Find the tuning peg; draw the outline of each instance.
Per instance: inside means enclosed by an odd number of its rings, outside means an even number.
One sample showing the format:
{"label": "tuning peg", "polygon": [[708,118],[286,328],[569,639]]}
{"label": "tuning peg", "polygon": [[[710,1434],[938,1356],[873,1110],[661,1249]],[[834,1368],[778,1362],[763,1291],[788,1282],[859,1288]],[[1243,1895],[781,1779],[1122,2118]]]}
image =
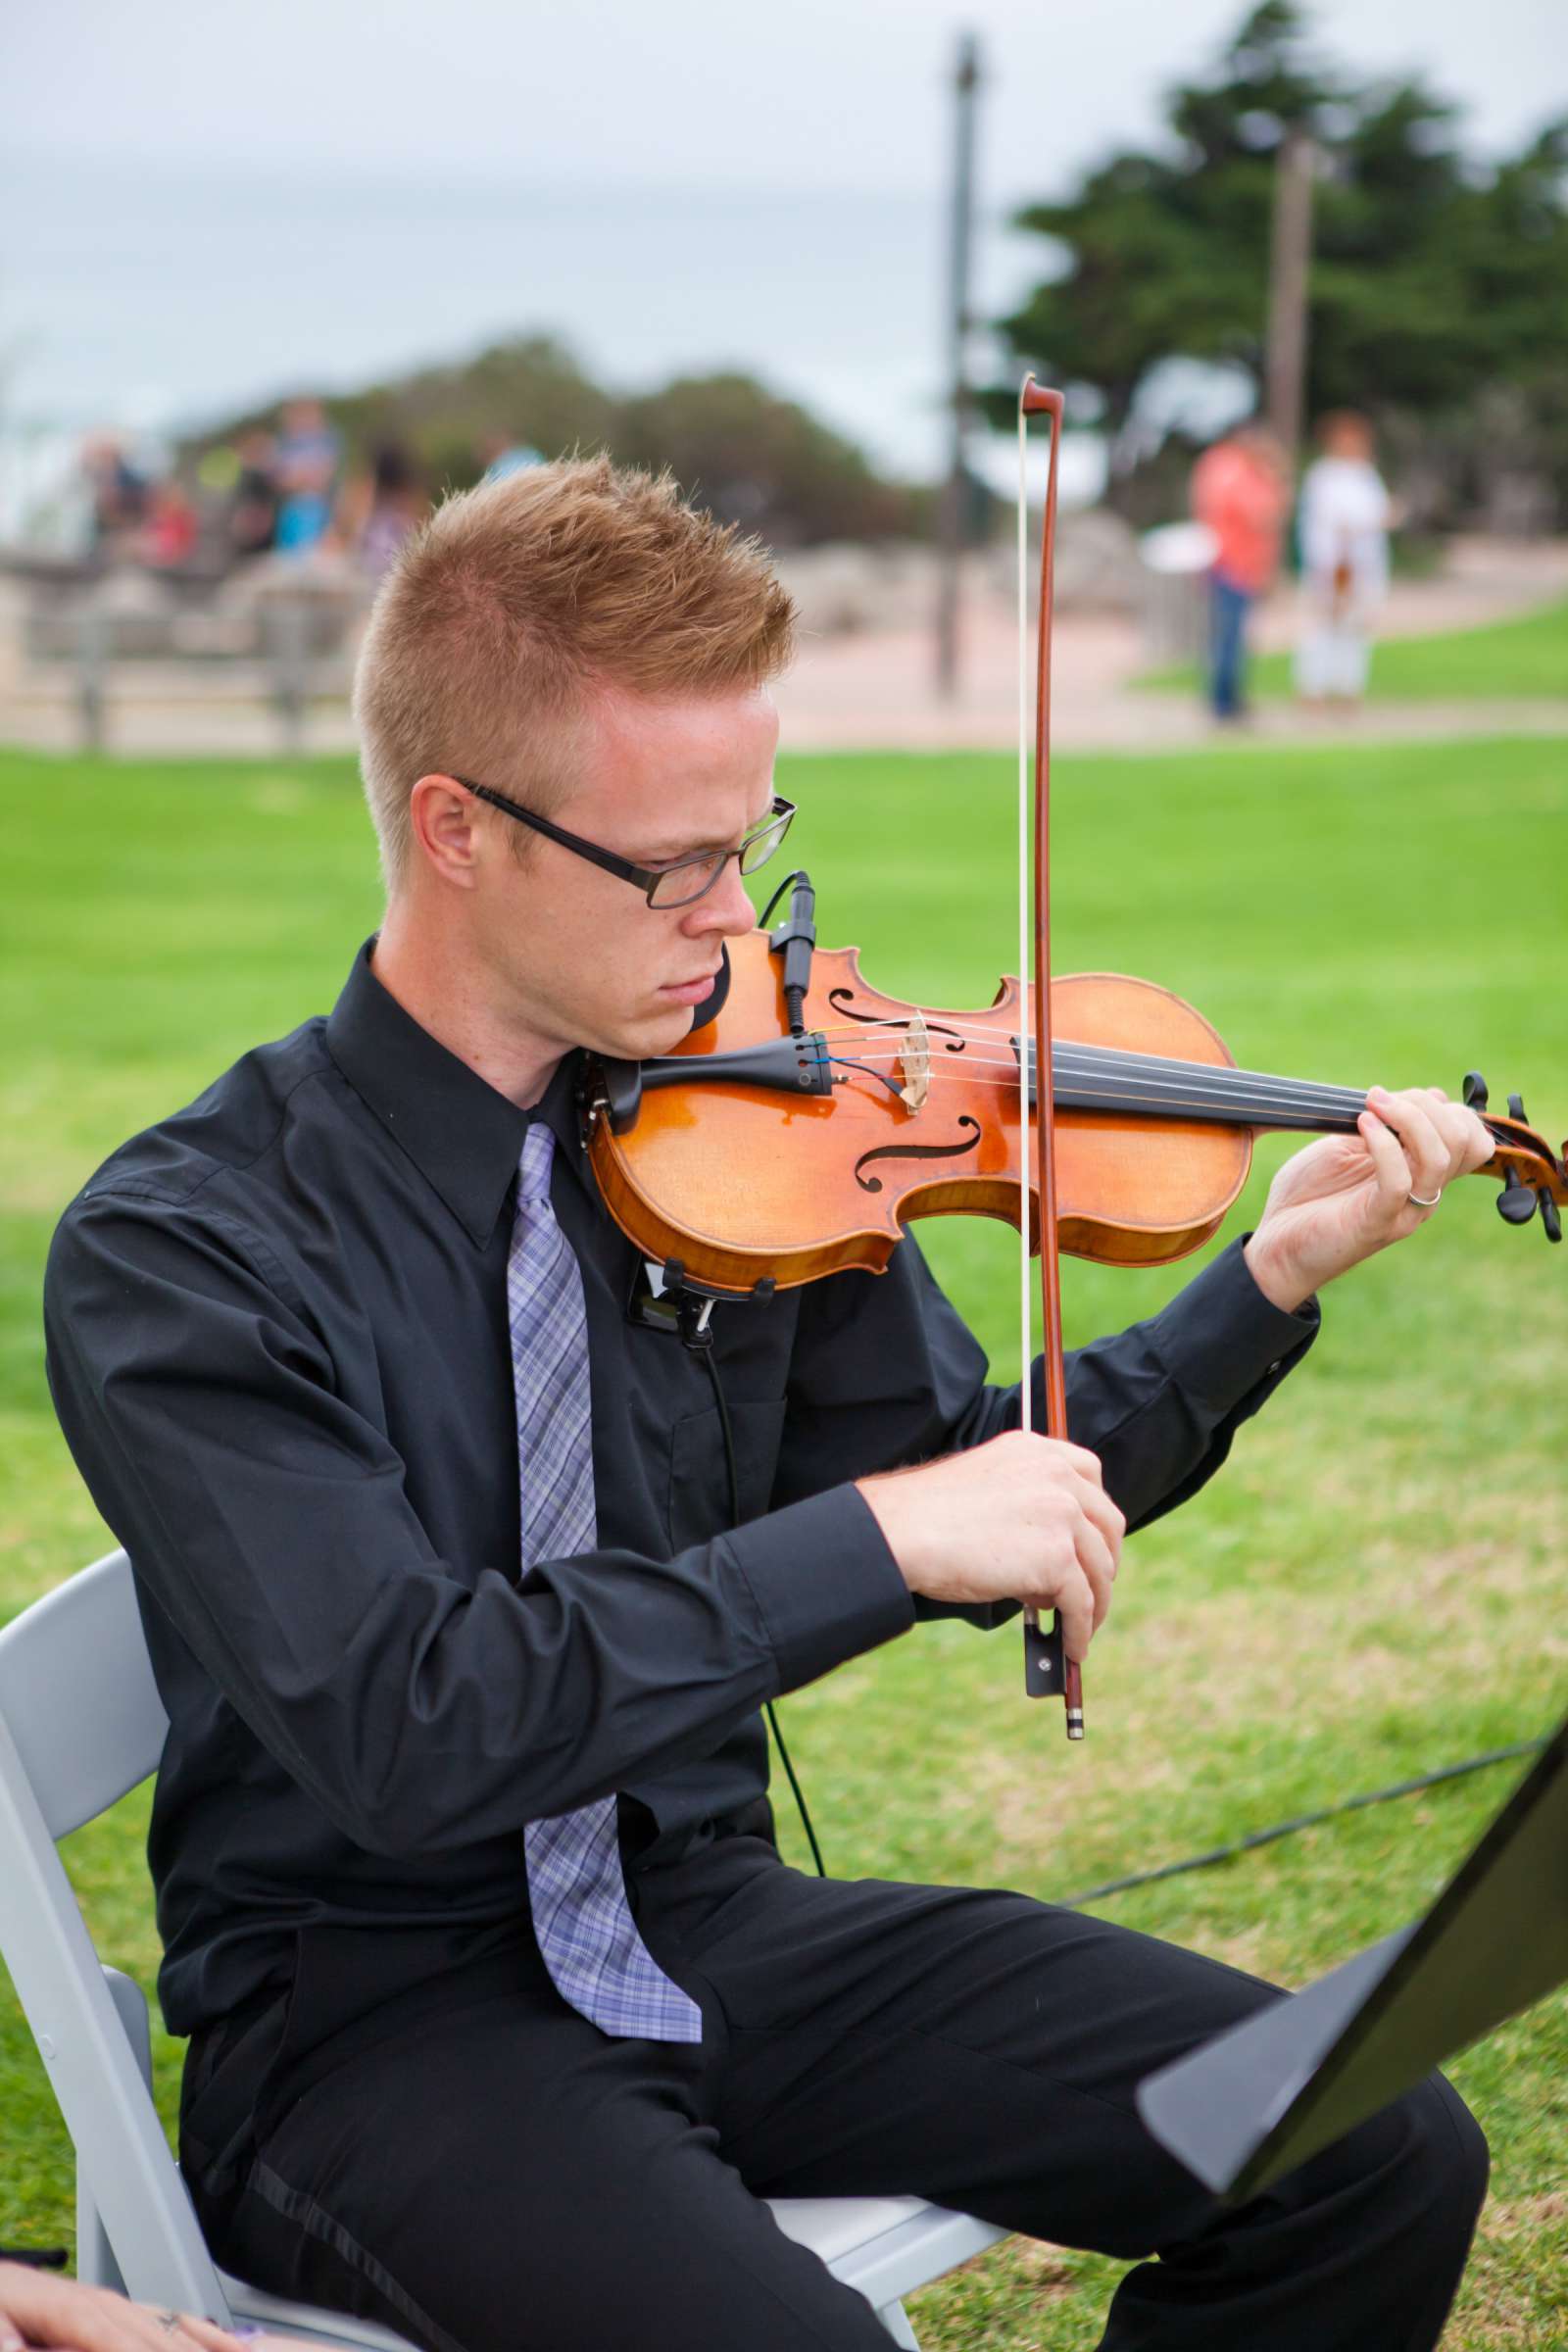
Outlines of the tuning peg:
{"label": "tuning peg", "polygon": [[1510,1175],[1505,1181],[1496,1204],[1499,1215],[1510,1224],[1522,1225],[1530,1221],[1536,1210],[1538,1197],[1534,1189]]}
{"label": "tuning peg", "polygon": [[1521,1095],[1513,1094],[1508,1097],[1509,1116],[1521,1124],[1527,1124],[1527,1118]]}
{"label": "tuning peg", "polygon": [[1462,1101],[1464,1105],[1479,1114],[1487,1111],[1489,1092],[1486,1080],[1479,1071],[1469,1071],[1464,1078],[1462,1088]]}
{"label": "tuning peg", "polygon": [[1543,1192],[1540,1196],[1541,1214],[1548,1242],[1555,1244],[1562,1240],[1562,1225],[1556,1201],[1549,1194]]}

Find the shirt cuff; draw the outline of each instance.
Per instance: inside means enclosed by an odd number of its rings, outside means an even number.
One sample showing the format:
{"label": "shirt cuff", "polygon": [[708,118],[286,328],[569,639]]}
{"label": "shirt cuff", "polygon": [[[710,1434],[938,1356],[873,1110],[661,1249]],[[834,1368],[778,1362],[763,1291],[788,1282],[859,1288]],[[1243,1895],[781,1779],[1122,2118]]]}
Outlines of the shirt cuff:
{"label": "shirt cuff", "polygon": [[1182,1386],[1222,1414],[1229,1411],[1265,1382],[1272,1386],[1304,1352],[1319,1329],[1320,1313],[1314,1297],[1294,1312],[1276,1306],[1260,1290],[1244,1255],[1246,1234],[1231,1245],[1179,1294],[1149,1325],[1151,1340],[1162,1362]]}
{"label": "shirt cuff", "polygon": [[776,1660],[780,1693],[797,1689],[846,1661],[908,1630],[914,1620],[913,1599],[870,1507],[853,1485],[841,1485],[749,1523],[721,1539],[752,1592]]}

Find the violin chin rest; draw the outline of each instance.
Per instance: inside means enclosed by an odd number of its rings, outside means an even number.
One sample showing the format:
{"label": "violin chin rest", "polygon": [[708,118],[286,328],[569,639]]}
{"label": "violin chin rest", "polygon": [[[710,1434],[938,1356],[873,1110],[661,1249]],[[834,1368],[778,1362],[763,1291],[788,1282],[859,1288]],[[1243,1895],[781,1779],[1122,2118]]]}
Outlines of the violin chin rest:
{"label": "violin chin rest", "polygon": [[710,992],[693,1010],[692,1034],[711,1024],[721,1011],[729,993],[732,974],[727,943],[721,943],[721,963]]}

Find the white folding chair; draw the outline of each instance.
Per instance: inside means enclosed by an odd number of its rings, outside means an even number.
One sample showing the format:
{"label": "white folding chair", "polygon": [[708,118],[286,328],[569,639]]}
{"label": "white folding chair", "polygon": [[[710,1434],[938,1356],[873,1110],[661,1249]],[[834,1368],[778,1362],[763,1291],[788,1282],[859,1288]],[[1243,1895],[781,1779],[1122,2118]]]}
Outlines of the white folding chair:
{"label": "white folding chair", "polygon": [[[77,2160],[77,2276],[155,2304],[208,2314],[225,2326],[234,2317],[373,2352],[408,2352],[403,2338],[373,2323],[279,2300],[220,2272],[211,2259],[152,2101],[149,2031],[145,1998],[133,1981],[100,1964],[54,1842],[105,1810],[156,1769],[169,1725],[153,1679],[126,1555],[120,1550],[92,1564],[0,1631],[0,1950],[51,2079]],[[868,2298],[895,2343],[917,2346],[901,2299],[1000,2238],[1001,2230],[910,2197],[770,2200],[781,2230],[818,2254],[836,2278]]]}

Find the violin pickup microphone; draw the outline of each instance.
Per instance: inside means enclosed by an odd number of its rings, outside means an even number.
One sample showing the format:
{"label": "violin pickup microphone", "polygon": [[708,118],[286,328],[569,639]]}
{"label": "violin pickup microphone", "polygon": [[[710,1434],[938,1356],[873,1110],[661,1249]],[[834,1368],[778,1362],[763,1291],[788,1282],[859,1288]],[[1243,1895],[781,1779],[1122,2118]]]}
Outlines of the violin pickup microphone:
{"label": "violin pickup microphone", "polygon": [[803,869],[789,878],[790,899],[788,916],[769,935],[770,952],[783,957],[783,991],[790,1033],[798,1038],[805,1034],[805,1003],[810,980],[812,954],[817,940],[814,919],[814,890],[808,875]]}

